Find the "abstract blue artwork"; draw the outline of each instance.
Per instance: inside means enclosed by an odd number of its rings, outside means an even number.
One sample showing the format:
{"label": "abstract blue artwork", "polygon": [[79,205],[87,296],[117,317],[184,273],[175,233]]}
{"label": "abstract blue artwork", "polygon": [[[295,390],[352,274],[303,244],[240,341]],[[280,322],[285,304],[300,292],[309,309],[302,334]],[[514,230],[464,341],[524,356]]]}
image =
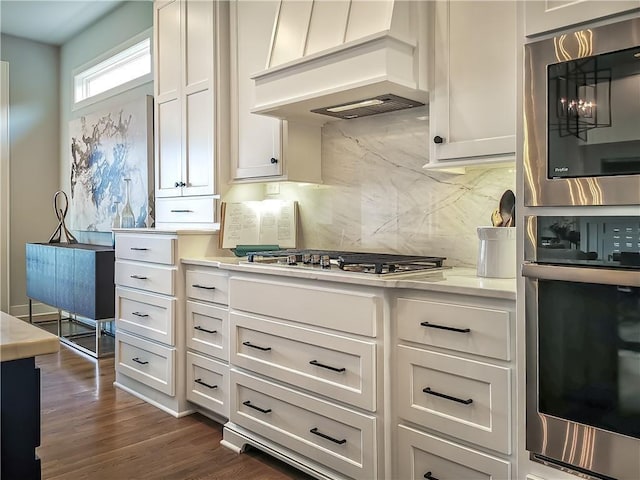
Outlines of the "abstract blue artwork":
{"label": "abstract blue artwork", "polygon": [[[133,211],[136,227],[153,226],[152,212],[154,191],[153,180],[151,125],[152,113],[152,97],[147,96],[135,101],[106,111],[88,114],[70,121],[70,188],[71,192],[70,229],[81,231],[109,232],[118,220],[127,201]],[[125,179],[131,180],[128,194]]]}

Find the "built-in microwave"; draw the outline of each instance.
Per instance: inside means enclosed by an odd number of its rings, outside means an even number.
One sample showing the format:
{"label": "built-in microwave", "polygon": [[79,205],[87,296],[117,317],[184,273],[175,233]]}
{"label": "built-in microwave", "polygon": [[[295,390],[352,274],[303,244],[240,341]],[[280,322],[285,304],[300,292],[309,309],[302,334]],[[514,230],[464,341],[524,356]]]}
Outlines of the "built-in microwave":
{"label": "built-in microwave", "polygon": [[588,478],[607,480],[636,480],[640,478],[640,217],[562,216],[527,216],[525,220],[525,260],[522,270],[525,281],[525,305],[527,372],[526,391],[526,447],[533,460]]}
{"label": "built-in microwave", "polygon": [[524,150],[524,202],[526,206],[619,205],[640,205],[640,17],[612,24],[557,35],[525,46],[524,104],[525,127]]}

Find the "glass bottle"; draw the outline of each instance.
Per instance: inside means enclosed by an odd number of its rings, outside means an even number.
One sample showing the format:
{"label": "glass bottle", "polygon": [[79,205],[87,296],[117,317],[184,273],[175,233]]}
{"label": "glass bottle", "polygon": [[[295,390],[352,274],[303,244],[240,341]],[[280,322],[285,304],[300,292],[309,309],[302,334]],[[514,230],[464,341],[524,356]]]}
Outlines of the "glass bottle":
{"label": "glass bottle", "polygon": [[126,183],[126,201],[121,213],[121,228],[131,228],[135,227],[135,219],[130,203],[130,178],[125,178],[124,180]]}
{"label": "glass bottle", "polygon": [[116,201],[112,202],[114,203],[115,215],[113,216],[112,225],[112,247],[115,247],[115,233],[113,230],[121,227],[121,223],[118,206],[120,202]]}

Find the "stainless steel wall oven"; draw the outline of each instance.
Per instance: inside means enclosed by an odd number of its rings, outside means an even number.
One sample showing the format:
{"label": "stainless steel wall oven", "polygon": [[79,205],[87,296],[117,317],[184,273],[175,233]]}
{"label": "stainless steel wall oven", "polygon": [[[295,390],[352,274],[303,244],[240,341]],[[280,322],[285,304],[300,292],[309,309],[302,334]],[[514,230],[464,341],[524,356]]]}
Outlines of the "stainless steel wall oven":
{"label": "stainless steel wall oven", "polygon": [[526,444],[532,459],[588,477],[601,479],[636,480],[640,478],[640,217],[525,216],[525,262],[522,269],[525,280],[527,355],[527,405]]}
{"label": "stainless steel wall oven", "polygon": [[526,206],[610,205],[640,205],[640,17],[612,24],[558,35],[553,38],[525,45],[524,107],[525,119],[524,174],[525,183],[524,200]]}

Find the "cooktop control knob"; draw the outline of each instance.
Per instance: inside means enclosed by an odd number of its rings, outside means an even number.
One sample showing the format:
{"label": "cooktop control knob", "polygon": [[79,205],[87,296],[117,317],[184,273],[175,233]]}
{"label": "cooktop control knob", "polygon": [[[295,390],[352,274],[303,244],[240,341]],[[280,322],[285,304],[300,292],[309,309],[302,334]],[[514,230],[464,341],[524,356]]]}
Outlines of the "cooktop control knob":
{"label": "cooktop control knob", "polygon": [[311,254],[309,253],[303,253],[302,258],[302,262],[305,264],[310,264],[311,262]]}
{"label": "cooktop control knob", "polygon": [[311,257],[311,264],[316,265],[320,264],[320,260],[321,256],[320,254],[312,254]]}
{"label": "cooktop control knob", "polygon": [[320,260],[320,264],[323,269],[329,269],[331,268],[330,261],[330,256],[328,255],[322,255]]}
{"label": "cooktop control knob", "polygon": [[295,254],[291,254],[287,256],[287,264],[290,265],[297,265],[297,257]]}

